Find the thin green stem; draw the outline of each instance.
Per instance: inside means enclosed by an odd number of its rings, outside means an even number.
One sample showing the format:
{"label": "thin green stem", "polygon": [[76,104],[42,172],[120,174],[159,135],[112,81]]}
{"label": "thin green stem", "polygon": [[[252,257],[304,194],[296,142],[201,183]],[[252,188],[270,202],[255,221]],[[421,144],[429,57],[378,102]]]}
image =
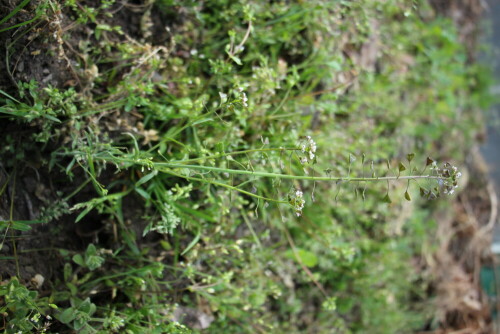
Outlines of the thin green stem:
{"label": "thin green stem", "polygon": [[[387,180],[397,180],[430,179],[442,179],[438,176],[424,175],[394,176],[376,177],[330,177],[306,176],[282,174],[257,171],[238,170],[208,166],[192,165],[187,165],[176,163],[152,162],[153,166],[161,171],[166,171],[164,168],[174,169],[179,168],[185,168],[195,170],[199,170],[220,173],[225,173],[241,175],[251,175],[257,177],[265,177],[285,179],[300,180],[325,181],[361,182],[373,182]],[[127,162],[133,162],[127,159]]]}
{"label": "thin green stem", "polygon": [[[256,177],[266,177],[283,179],[321,181],[348,182],[371,182],[403,180],[432,179],[443,179],[439,176],[425,175],[392,176],[378,177],[345,177],[293,175],[256,171],[241,170],[198,165],[185,165],[184,162],[191,162],[194,160],[189,160],[177,161],[172,163],[168,162],[154,162],[148,161],[147,163],[142,161],[129,158],[124,158],[112,156],[101,157],[95,156],[94,159],[110,161],[117,163],[122,163],[135,164],[149,167],[153,167],[163,172],[171,174],[173,173],[170,169],[180,169],[184,168],[192,170],[197,170],[210,172],[234,174],[239,175],[250,175]],[[221,186],[234,188],[233,190],[242,191],[239,189],[220,183]],[[211,183],[216,182],[203,179],[197,179],[197,180]],[[246,151],[240,151],[237,153],[248,153],[248,151],[260,151],[258,150],[248,150]],[[175,173],[178,177],[189,178],[181,174]],[[275,149],[259,149],[262,150],[277,150]],[[253,193],[252,196],[256,197]],[[288,150],[284,148],[282,150]]]}
{"label": "thin green stem", "polygon": [[87,179],[74,191],[63,199],[66,201],[70,199],[81,191],[91,180],[90,178],[88,179]]}
{"label": "thin green stem", "polygon": [[218,186],[224,187],[228,189],[242,193],[252,197],[264,200],[270,202],[272,202],[284,204],[288,204],[288,202],[286,201],[278,200],[257,195],[252,193],[227,184],[222,183],[206,179],[198,178],[184,175],[176,173],[170,170],[158,169],[159,170],[168,174],[189,180],[197,181],[202,182],[209,183]]}
{"label": "thin green stem", "polygon": [[273,115],[277,113],[283,106],[287,100],[291,91],[294,86],[289,86],[288,90],[286,91],[285,95],[278,106],[269,114],[272,115]]}

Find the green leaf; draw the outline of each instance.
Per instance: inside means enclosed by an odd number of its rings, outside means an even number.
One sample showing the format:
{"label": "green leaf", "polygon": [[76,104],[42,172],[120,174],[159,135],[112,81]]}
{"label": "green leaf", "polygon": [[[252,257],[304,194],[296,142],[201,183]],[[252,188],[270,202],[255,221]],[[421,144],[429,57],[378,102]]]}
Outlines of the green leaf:
{"label": "green leaf", "polygon": [[204,123],[213,121],[215,119],[211,118],[204,118],[199,120],[198,120],[192,123],[193,126],[196,125]]}
{"label": "green leaf", "polygon": [[91,206],[90,204],[88,207],[79,214],[75,220],[75,223],[77,223],[87,215],[93,208],[92,204]]}
{"label": "green leaf", "polygon": [[53,116],[46,114],[43,116],[48,119],[57,123],[62,123],[59,119]]}
{"label": "green leaf", "polygon": [[89,315],[93,314],[95,311],[95,305],[91,302],[89,297],[88,297],[78,306],[79,310]]}
{"label": "green leaf", "polygon": [[182,256],[189,252],[198,242],[201,236],[201,226],[198,226],[198,230],[195,236],[188,246],[187,246],[181,254],[181,256]]}
{"label": "green leaf", "polygon": [[71,323],[76,317],[76,310],[71,307],[59,314],[58,318],[62,323],[67,324]]}
{"label": "green leaf", "polygon": [[151,198],[149,193],[148,193],[144,190],[141,188],[135,188],[134,190],[140,195],[144,198],[148,200]]}
{"label": "green leaf", "polygon": [[8,94],[4,91],[0,89],[0,94],[1,94],[18,103],[22,103],[10,95]]}
{"label": "green leaf", "polygon": [[31,224],[43,223],[43,221],[29,220],[18,220],[16,221],[0,221],[0,225],[9,226],[9,224],[11,229],[22,231],[27,231],[31,229]]}
{"label": "green leaf", "polygon": [[267,297],[266,293],[265,293],[262,291],[257,290],[257,291],[250,294],[249,296],[249,300],[250,304],[254,307],[259,307],[265,303]]}
{"label": "green leaf", "polygon": [[[23,222],[17,221],[11,221],[10,224],[11,228],[15,230],[23,231],[27,231],[31,229],[32,228],[28,225],[21,223]],[[3,223],[8,223],[6,222],[0,222]]]}
{"label": "green leaf", "polygon": [[71,295],[73,295],[73,296],[77,294],[78,288],[73,284],[69,282],[67,282],[66,285],[70,291]]}
{"label": "green leaf", "polygon": [[176,208],[183,212],[191,215],[197,218],[203,219],[210,222],[215,223],[218,221],[211,215],[205,213],[199,209],[196,210],[185,206],[183,206],[177,203],[172,203]]}
{"label": "green leaf", "polygon": [[415,156],[415,154],[413,153],[409,153],[411,154],[407,154],[407,158],[408,162],[411,162]]}
{"label": "green leaf", "polygon": [[30,3],[30,0],[24,0],[13,9],[10,13],[0,20],[0,24],[2,24],[18,13],[18,12],[28,4]]}
{"label": "green leaf", "polygon": [[385,203],[392,203],[391,199],[390,198],[388,192],[383,199],[382,201]]}
{"label": "green leaf", "polygon": [[409,193],[408,192],[407,190],[404,195],[404,196],[407,201],[411,201],[411,197]]}
{"label": "green leaf", "polygon": [[323,302],[322,306],[325,310],[330,311],[335,311],[337,308],[337,301],[336,297],[329,297]]}
{"label": "green leaf", "polygon": [[85,318],[86,317],[80,317],[76,319],[73,324],[73,328],[78,331],[84,327],[86,325],[87,321]]}
{"label": "green leaf", "polygon": [[96,306],[93,302],[92,304],[91,302],[90,307],[88,314],[91,315],[93,315],[95,313],[96,309]]}
{"label": "green leaf", "polygon": [[86,250],[86,256],[95,255],[97,254],[97,250],[95,246],[96,245],[90,244],[89,244]]}
{"label": "green leaf", "polygon": [[229,53],[227,53],[230,59],[234,61],[236,64],[241,65],[242,65],[241,59],[240,58]]}
{"label": "green leaf", "polygon": [[73,256],[72,259],[75,263],[83,267],[85,266],[85,263],[83,257],[79,254],[77,254]]}
{"label": "green leaf", "polygon": [[106,260],[102,257],[94,255],[93,255],[86,257],[85,262],[86,266],[92,271],[102,266],[102,265],[105,261]]}
{"label": "green leaf", "polygon": [[223,141],[219,142],[215,145],[215,151],[218,153],[225,153],[225,146]]}
{"label": "green leaf", "polygon": [[63,269],[64,276],[63,274],[64,280],[64,281],[68,281],[72,273],[72,267],[70,263],[66,263],[64,266],[64,271]]}
{"label": "green leaf", "polygon": [[405,171],[406,169],[405,165],[401,162],[399,162],[399,165],[398,169],[399,167],[399,172]]}
{"label": "green leaf", "polygon": [[171,244],[166,240],[160,240],[160,244],[163,249],[167,251],[170,251],[172,248]]}
{"label": "green leaf", "polygon": [[138,187],[143,184],[149,181],[154,177],[157,175],[158,171],[156,170],[154,170],[154,171],[144,176],[136,182],[135,186]]}
{"label": "green leaf", "polygon": [[[298,263],[300,259],[301,263],[307,267],[313,267],[317,265],[318,261],[318,260],[317,256],[313,253],[309,251],[303,249],[297,248],[296,251],[296,255],[292,250],[288,250],[285,254],[288,258],[296,260]],[[299,259],[296,258],[298,257]]]}

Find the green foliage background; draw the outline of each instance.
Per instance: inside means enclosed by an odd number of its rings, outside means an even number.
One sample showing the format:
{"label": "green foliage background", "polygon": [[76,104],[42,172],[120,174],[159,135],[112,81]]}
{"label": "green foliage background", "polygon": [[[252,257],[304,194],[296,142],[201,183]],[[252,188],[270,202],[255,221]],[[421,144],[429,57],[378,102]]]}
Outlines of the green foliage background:
{"label": "green foliage background", "polygon": [[[185,333],[199,330],[195,321],[184,327],[172,321],[177,304],[214,317],[206,333],[408,333],[432,322],[433,308],[426,294],[429,279],[417,271],[416,260],[433,247],[431,239],[436,224],[430,216],[436,206],[447,206],[446,201],[429,202],[418,199],[418,184],[410,184],[411,203],[405,200],[406,182],[379,183],[367,185],[361,184],[283,180],[195,171],[184,168],[158,169],[151,162],[183,162],[225,168],[305,175],[395,175],[408,153],[416,153],[411,167],[423,169],[427,155],[439,161],[451,160],[460,165],[479,125],[477,111],[485,98],[482,70],[469,63],[452,21],[437,16],[426,1],[242,1],[148,1],[136,12],[138,27],[119,20],[114,1],[88,2],[43,0],[36,5],[21,3],[35,18],[19,28],[59,47],[41,52],[69,61],[79,81],[70,89],[39,82],[20,82],[16,88],[0,90],[2,123],[30,129],[22,132],[6,131],[0,151],[3,168],[9,173],[30,164],[56,176],[57,201],[45,207],[39,220],[57,227],[60,222],[86,224],[85,215],[98,212],[107,230],[113,230],[116,238],[78,250],[57,249],[65,264],[56,280],[45,283],[46,298],[29,292],[15,279],[0,286],[0,295],[7,297],[0,307],[8,322],[5,333],[42,330],[64,332],[73,329],[83,333]],[[301,218],[287,205],[272,203],[217,185],[215,181],[256,195],[283,201],[294,188],[305,192],[306,205]],[[297,147],[307,134],[317,142],[317,161],[304,167],[294,154],[259,149]],[[33,221],[15,223],[13,216],[1,226],[22,235],[22,226],[31,226]],[[18,46],[14,41],[7,46],[11,56]],[[230,155],[241,150],[258,150],[249,154]],[[42,320],[26,321],[35,314],[42,314]],[[388,190],[392,203],[384,202]]]}

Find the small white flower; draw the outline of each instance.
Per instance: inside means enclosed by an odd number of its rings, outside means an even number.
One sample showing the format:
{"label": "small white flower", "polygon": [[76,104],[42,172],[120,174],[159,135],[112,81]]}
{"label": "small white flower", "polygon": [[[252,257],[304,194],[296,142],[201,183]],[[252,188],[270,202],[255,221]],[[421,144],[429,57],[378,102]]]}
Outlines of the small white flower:
{"label": "small white flower", "polygon": [[305,203],[305,201],[303,198],[303,193],[302,191],[297,189],[293,194],[290,199],[290,203],[293,207],[297,216],[301,216]]}
{"label": "small white flower", "polygon": [[306,139],[306,143],[302,143],[300,147],[303,154],[308,155],[308,159],[305,157],[300,160],[303,164],[302,160],[307,162],[307,160],[313,161],[315,158],[315,154],[317,149],[317,145],[311,137],[312,136],[306,136],[305,139]]}
{"label": "small white flower", "polygon": [[219,92],[220,100],[221,98],[221,103],[223,103],[227,101],[228,95],[222,92]]}

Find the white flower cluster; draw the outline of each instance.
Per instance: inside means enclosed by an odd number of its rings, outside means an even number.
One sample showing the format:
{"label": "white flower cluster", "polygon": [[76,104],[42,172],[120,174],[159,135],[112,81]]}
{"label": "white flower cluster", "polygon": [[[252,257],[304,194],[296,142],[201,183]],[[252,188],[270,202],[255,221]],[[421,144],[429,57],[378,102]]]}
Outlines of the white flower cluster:
{"label": "white flower cluster", "polygon": [[293,207],[295,211],[295,213],[298,217],[302,215],[302,211],[304,207],[305,203],[305,201],[303,197],[303,192],[300,190],[296,189],[289,197],[289,202]]}
{"label": "white flower cluster", "polygon": [[436,162],[433,161],[430,168],[433,171],[440,177],[439,184],[441,187],[444,194],[448,195],[452,195],[458,187],[458,181],[463,174],[457,170],[459,169],[455,166],[453,166],[449,163],[444,163],[443,168],[439,168]]}
{"label": "white flower cluster", "polygon": [[228,99],[228,95],[222,92],[219,92],[220,100],[221,100],[221,104],[225,103],[225,101],[226,103]]}
{"label": "white flower cluster", "polygon": [[243,90],[243,87],[239,86],[241,87],[238,87],[238,91],[241,95],[242,103],[244,107],[248,107],[248,98],[246,94]]}
{"label": "white flower cluster", "polygon": [[151,229],[151,231],[155,231],[161,234],[172,234],[174,230],[181,221],[181,220],[176,214],[172,206],[167,203],[164,203],[160,213],[161,215],[161,220],[154,225]]}
{"label": "white flower cluster", "polygon": [[248,107],[248,98],[245,92],[244,93],[244,88],[240,86],[233,93],[236,98],[236,100],[234,100],[229,101],[229,97],[229,95],[221,91],[219,93],[221,104],[227,103],[228,101],[230,102],[228,103],[238,102],[238,99],[241,99],[241,103],[244,107]]}
{"label": "white flower cluster", "polygon": [[304,155],[304,156],[300,158],[300,163],[304,164],[310,161],[314,161],[317,148],[315,141],[310,137],[312,136],[306,136],[304,141],[301,145],[301,151]]}
{"label": "white flower cluster", "polygon": [[448,163],[445,163],[443,168],[441,171],[441,175],[447,179],[443,180],[444,194],[451,195],[453,194],[456,188],[458,188],[458,179],[462,176],[462,172],[458,172],[458,168]]}

